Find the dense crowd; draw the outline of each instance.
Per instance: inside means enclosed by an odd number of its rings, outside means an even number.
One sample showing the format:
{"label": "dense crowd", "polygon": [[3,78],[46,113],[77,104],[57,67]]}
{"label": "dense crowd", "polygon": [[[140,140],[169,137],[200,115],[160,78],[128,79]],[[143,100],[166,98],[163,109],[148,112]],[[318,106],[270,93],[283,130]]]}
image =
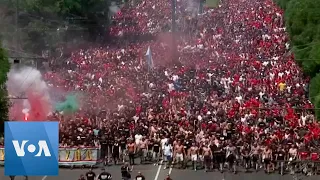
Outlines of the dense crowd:
{"label": "dense crowd", "polygon": [[[318,159],[318,148],[320,129],[313,112],[313,106],[308,99],[308,87],[309,79],[303,75],[298,65],[294,62],[283,21],[283,11],[271,0],[222,0],[216,9],[205,8],[202,14],[195,13],[197,2],[181,0],[177,1],[177,32],[176,36],[179,63],[172,65],[171,60],[173,55],[171,51],[174,45],[171,39],[171,0],[143,0],[135,7],[125,7],[114,16],[111,34],[118,40],[112,44],[75,51],[65,64],[51,62],[52,71],[45,74],[46,81],[51,85],[69,91],[77,91],[85,94],[80,112],[72,115],[56,115],[61,120],[60,138],[62,146],[101,146],[103,151],[102,155],[113,154],[116,160],[125,149],[132,156],[138,152],[156,151],[155,155],[162,150],[166,157],[172,156],[181,161],[188,156],[191,160],[202,157],[207,162],[209,157],[219,163],[226,160],[231,163],[240,155],[256,161],[261,157],[267,166],[275,159],[282,160],[281,155],[282,150],[286,155],[286,159],[309,158]],[[154,67],[148,67],[145,55],[149,46],[151,50]],[[172,151],[166,149],[169,144]]]}

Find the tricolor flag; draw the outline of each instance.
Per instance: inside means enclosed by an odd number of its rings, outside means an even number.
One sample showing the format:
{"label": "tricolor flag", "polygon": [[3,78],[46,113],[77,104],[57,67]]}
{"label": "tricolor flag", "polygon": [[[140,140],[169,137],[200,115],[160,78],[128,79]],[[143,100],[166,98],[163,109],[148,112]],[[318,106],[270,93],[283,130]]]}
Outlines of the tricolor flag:
{"label": "tricolor flag", "polygon": [[148,66],[148,70],[150,70],[154,68],[153,59],[152,60],[152,55],[151,51],[150,46],[149,46],[146,53],[146,61]]}

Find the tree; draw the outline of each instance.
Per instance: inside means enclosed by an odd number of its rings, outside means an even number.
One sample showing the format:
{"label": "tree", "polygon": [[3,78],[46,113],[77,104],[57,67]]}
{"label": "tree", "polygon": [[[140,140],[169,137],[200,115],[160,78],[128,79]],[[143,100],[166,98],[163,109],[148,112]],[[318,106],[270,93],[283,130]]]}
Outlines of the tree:
{"label": "tree", "polygon": [[285,16],[286,26],[289,33],[292,46],[295,57],[300,65],[301,65],[305,73],[314,78],[320,67],[320,4],[320,0],[291,0],[287,2]]}
{"label": "tree", "polygon": [[[95,41],[97,38],[107,34],[109,22],[109,12],[110,0],[101,0],[29,0],[25,1],[19,1],[18,25],[19,29],[20,45],[21,49],[34,54],[41,54],[42,50],[48,50],[55,49],[56,47],[66,43],[73,42],[74,40]],[[6,23],[9,27],[14,27],[15,21],[16,1],[8,0],[0,1],[0,5],[6,9],[6,15],[12,18],[5,17],[4,19],[8,19]],[[14,37],[12,33],[7,35],[7,37]]]}
{"label": "tree", "polygon": [[288,3],[292,0],[275,0],[276,3],[284,10],[286,10]]}
{"label": "tree", "polygon": [[1,63],[0,70],[0,115],[1,113],[0,120],[0,136],[3,132],[4,134],[4,122],[8,120],[9,108],[9,101],[7,91],[5,84],[7,81],[7,73],[9,72],[10,68],[10,66],[8,58],[3,48],[0,45],[0,65]]}

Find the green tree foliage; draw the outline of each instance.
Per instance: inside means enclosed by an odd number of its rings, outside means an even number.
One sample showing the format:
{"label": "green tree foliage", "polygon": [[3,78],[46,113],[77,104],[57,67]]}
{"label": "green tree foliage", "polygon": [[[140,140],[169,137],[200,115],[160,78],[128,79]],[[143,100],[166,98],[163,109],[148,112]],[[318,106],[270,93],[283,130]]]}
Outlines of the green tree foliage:
{"label": "green tree foliage", "polygon": [[4,0],[1,4],[6,5],[7,10],[6,15],[12,17],[7,24],[11,27],[15,25],[15,13],[18,1],[19,12],[18,15],[19,35],[22,49],[34,53],[40,54],[42,50],[54,48],[62,43],[70,42],[76,38],[87,41],[95,40],[97,36],[101,35],[103,30],[106,32],[107,27],[109,23],[109,8],[110,4],[108,0],[31,0]]}
{"label": "green tree foliage", "polygon": [[0,70],[0,115],[1,113],[0,120],[0,138],[1,136],[1,135],[4,131],[4,121],[6,121],[8,120],[9,104],[9,100],[7,94],[7,90],[5,86],[5,84],[7,80],[7,73],[8,73],[10,69],[10,65],[6,54],[3,48],[0,45],[0,65],[1,63]]}
{"label": "green tree foliage", "polygon": [[292,0],[275,0],[275,1],[282,9],[286,10],[287,4]]}
{"label": "green tree foliage", "polygon": [[320,44],[320,0],[292,0],[288,2],[286,11],[285,12],[285,17],[287,28],[289,33],[295,56],[299,64],[301,64],[303,69],[305,73],[313,77],[318,71],[320,67],[320,48],[319,50]]}
{"label": "green tree foliage", "polygon": [[[285,11],[285,17],[286,27],[289,34],[292,48],[296,59],[303,69],[304,73],[308,75],[312,78],[309,91],[310,99],[314,104],[316,108],[320,108],[320,76],[319,72],[320,68],[320,0],[276,0],[280,7],[282,7]],[[316,111],[317,116],[320,117],[320,111]]]}
{"label": "green tree foliage", "polygon": [[316,76],[311,79],[310,84],[310,92],[309,90],[310,99],[311,101],[315,101],[315,99],[320,93],[320,74],[317,74]]}
{"label": "green tree foliage", "polygon": [[[320,108],[320,74],[317,74],[316,76],[311,79],[309,91],[309,95],[311,102],[313,102],[316,108]],[[320,117],[320,110],[316,110],[316,113],[317,117]]]}

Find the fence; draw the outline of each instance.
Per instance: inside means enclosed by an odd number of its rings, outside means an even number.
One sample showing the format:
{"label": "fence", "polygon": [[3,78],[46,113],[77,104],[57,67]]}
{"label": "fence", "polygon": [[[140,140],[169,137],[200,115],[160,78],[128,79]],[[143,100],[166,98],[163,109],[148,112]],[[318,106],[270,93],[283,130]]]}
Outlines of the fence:
{"label": "fence", "polygon": [[[99,148],[93,147],[80,148],[64,147],[60,147],[59,150],[59,165],[62,166],[80,166],[84,165],[85,166],[89,166],[96,165],[98,160],[99,152]],[[5,156],[4,147],[0,147],[0,165],[4,165],[4,160]]]}

